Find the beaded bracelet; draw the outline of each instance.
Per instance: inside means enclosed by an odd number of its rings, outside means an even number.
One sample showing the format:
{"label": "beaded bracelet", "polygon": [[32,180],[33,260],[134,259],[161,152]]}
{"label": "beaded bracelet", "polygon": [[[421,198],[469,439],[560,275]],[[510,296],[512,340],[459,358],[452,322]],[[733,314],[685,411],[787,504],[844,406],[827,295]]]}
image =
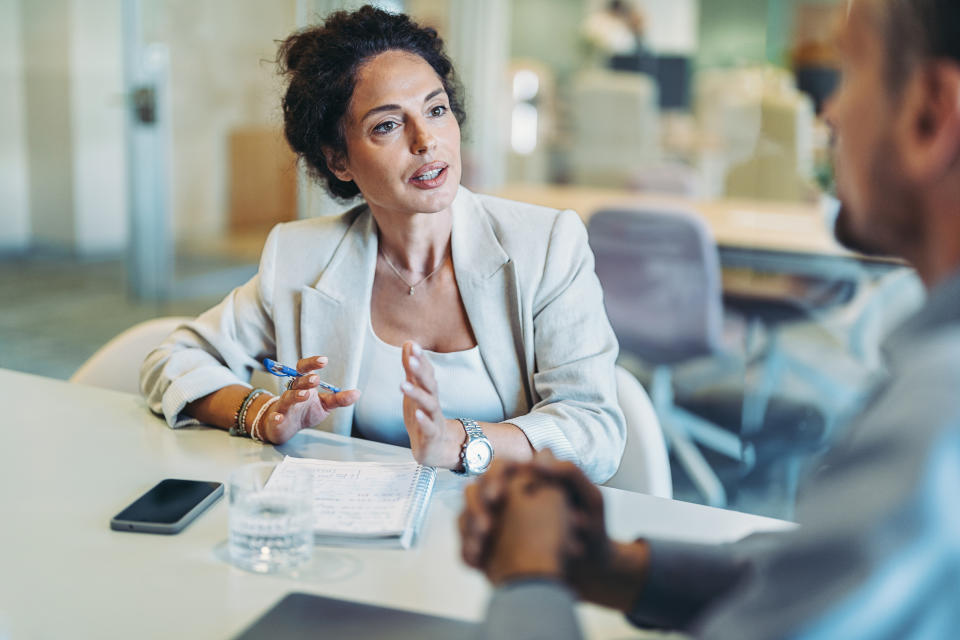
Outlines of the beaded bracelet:
{"label": "beaded bracelet", "polygon": [[271,406],[281,399],[279,396],[274,396],[267,401],[258,411],[252,423],[250,432],[252,439],[262,443],[265,442],[260,431],[260,425],[261,419],[266,413]]}
{"label": "beaded bracelet", "polygon": [[249,437],[250,435],[245,428],[245,420],[247,412],[253,401],[256,397],[264,393],[268,393],[267,389],[259,388],[255,388],[249,392],[241,404],[235,416],[235,424],[231,427],[229,432],[231,436],[245,437]]}

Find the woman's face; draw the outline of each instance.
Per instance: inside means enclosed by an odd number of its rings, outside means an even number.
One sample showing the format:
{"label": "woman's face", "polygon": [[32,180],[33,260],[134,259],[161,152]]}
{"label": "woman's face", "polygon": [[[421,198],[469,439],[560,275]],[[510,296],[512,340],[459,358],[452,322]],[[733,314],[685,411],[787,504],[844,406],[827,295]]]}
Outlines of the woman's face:
{"label": "woman's face", "polygon": [[339,179],[354,181],[374,212],[433,213],[447,209],[455,197],[461,177],[460,146],[460,130],[441,80],[430,65],[419,56],[401,51],[390,51],[380,54],[361,67],[345,120],[346,156],[329,164]]}

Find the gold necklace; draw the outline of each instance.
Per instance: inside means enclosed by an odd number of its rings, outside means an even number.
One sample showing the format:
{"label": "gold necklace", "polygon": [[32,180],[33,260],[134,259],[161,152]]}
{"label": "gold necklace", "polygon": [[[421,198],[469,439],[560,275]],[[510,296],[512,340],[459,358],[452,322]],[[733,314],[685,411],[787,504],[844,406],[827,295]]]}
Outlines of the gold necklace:
{"label": "gold necklace", "polygon": [[438,272],[447,260],[446,254],[436,267],[430,273],[414,284],[409,283],[389,259],[383,251],[378,246],[378,252],[400,280],[408,287],[410,296],[414,295],[416,286],[419,286],[425,282],[433,275]]}

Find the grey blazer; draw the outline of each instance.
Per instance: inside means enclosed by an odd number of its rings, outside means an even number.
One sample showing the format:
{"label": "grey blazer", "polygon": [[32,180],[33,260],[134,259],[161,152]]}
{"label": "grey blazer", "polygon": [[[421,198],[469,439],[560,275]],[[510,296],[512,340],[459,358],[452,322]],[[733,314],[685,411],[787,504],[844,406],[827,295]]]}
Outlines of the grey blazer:
{"label": "grey blazer", "polygon": [[[461,187],[453,204],[452,257],[457,283],[482,356],[508,420],[523,430],[536,450],[550,446],[558,456],[576,461],[594,481],[603,482],[617,470],[625,443],[625,423],[617,402],[614,367],[618,346],[606,316],[583,224],[574,212],[554,210],[475,194]],[[292,363],[308,355],[329,355],[323,378],[344,388],[354,388],[359,377],[377,255],[377,226],[366,204],[338,216],[298,221],[275,226],[266,241],[258,274],[197,319],[182,326],[147,357],[141,370],[141,388],[152,410],[165,416],[171,428],[197,422],[182,413],[185,404],[227,385],[247,382],[265,356]],[[336,409],[318,428],[349,435],[353,421],[353,407]]]}

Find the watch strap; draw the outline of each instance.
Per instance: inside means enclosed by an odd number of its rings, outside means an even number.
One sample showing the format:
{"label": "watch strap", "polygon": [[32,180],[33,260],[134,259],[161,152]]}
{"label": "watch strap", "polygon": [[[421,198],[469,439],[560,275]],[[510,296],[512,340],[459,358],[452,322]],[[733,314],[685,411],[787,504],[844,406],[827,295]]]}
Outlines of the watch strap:
{"label": "watch strap", "polygon": [[485,437],[482,429],[476,421],[468,418],[456,418],[463,426],[466,432],[467,436],[465,440],[465,444],[469,442],[472,439],[478,437]]}
{"label": "watch strap", "polygon": [[470,475],[466,462],[466,454],[468,445],[472,440],[480,438],[487,439],[482,429],[476,421],[468,418],[457,418],[466,432],[466,436],[461,447],[460,456],[460,463],[462,470],[454,470],[455,473],[462,475]]}

